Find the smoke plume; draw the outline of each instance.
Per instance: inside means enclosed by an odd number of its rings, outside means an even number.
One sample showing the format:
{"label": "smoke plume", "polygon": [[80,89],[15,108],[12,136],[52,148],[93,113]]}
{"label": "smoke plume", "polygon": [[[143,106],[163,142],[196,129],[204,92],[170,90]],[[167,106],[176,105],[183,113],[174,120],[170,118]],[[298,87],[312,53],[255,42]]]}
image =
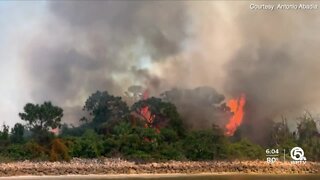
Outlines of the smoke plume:
{"label": "smoke plume", "polygon": [[[40,101],[47,99],[52,100],[68,109],[68,112],[72,112],[73,107],[82,105],[89,94],[98,90],[107,90],[114,95],[123,95],[124,91],[132,84],[142,84],[156,88],[160,82],[157,76],[150,74],[148,67],[157,61],[163,61],[168,57],[180,52],[183,40],[186,36],[186,17],[184,4],[155,2],[118,2],[112,1],[90,2],[49,2],[49,9],[52,15],[48,17],[49,23],[45,25],[43,31],[28,44],[26,65],[28,76],[33,88],[32,94],[35,100]],[[79,114],[80,108],[77,112],[73,110],[73,114]]]}
{"label": "smoke plume", "polygon": [[163,99],[172,103],[176,105],[178,111],[181,115],[185,122],[185,123],[189,129],[205,129],[214,125],[224,126],[228,117],[229,119],[228,109],[225,103],[223,103],[225,97],[217,92],[216,90],[210,87],[200,87],[193,89],[172,89],[161,94]]}
{"label": "smoke plume", "polygon": [[[265,131],[266,127],[271,120],[281,115],[287,115],[291,112],[301,112],[304,108],[316,106],[320,101],[320,84],[316,79],[320,72],[320,61],[318,61],[319,53],[317,50],[317,46],[320,41],[319,36],[313,36],[315,32],[320,30],[319,21],[319,15],[315,15],[314,12],[302,11],[278,11],[273,13],[263,12],[256,12],[254,16],[250,16],[253,12],[242,12],[239,17],[237,23],[240,28],[240,32],[243,44],[226,65],[226,71],[228,74],[225,85],[227,91],[232,94],[236,95],[240,92],[244,92],[248,99],[246,109],[245,124],[249,126],[245,133],[252,137],[257,141],[265,139],[268,134]],[[295,122],[296,118],[290,120]]]}
{"label": "smoke plume", "polygon": [[[72,107],[81,106],[88,95],[98,89],[107,90],[114,95],[122,95],[130,85],[140,85],[149,89],[152,95],[158,95],[162,92],[173,88],[184,89],[193,89],[200,86],[208,86],[213,87],[228,98],[246,94],[247,100],[245,123],[252,124],[252,131],[249,135],[259,138],[261,130],[268,119],[273,119],[282,114],[292,111],[297,111],[309,106],[316,106],[320,100],[320,83],[316,80],[320,73],[320,52],[317,47],[320,42],[320,36],[316,36],[320,29],[319,14],[314,11],[290,11],[286,10],[262,11],[249,10],[249,2],[185,2],[181,1],[171,2],[110,1],[78,2],[49,2],[49,9],[52,14],[48,17],[48,22],[37,36],[30,43],[27,49],[26,68],[28,80],[33,84],[33,95],[36,100],[50,99],[65,107]],[[208,114],[204,123],[217,117],[197,110],[184,112],[199,114]]]}

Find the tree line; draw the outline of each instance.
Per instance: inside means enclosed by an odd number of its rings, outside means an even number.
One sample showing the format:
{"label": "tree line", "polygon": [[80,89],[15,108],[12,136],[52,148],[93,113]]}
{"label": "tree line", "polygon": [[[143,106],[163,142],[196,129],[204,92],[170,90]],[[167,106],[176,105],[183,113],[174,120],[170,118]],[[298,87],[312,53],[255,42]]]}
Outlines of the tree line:
{"label": "tree line", "polygon": [[[286,117],[280,122],[273,122],[270,131],[270,138],[267,145],[256,144],[241,135],[241,128],[231,137],[225,136],[223,129],[214,124],[206,129],[194,130],[186,127],[174,104],[155,97],[137,101],[130,108],[121,97],[114,96],[105,91],[97,91],[88,97],[83,108],[90,116],[81,118],[81,125],[75,127],[62,123],[63,109],[48,102],[41,104],[35,104],[29,103],[24,106],[23,111],[19,115],[23,123],[17,123],[10,129],[7,125],[3,125],[0,135],[0,161],[34,160],[69,161],[72,157],[87,158],[110,157],[119,157],[131,160],[142,161],[187,160],[232,160],[236,159],[245,160],[265,159],[265,148],[276,148],[289,150],[296,146],[302,147],[308,160],[320,161],[320,138],[315,119],[309,112],[299,118],[296,131],[292,132],[288,128]],[[59,134],[54,133],[57,127],[61,130]]]}

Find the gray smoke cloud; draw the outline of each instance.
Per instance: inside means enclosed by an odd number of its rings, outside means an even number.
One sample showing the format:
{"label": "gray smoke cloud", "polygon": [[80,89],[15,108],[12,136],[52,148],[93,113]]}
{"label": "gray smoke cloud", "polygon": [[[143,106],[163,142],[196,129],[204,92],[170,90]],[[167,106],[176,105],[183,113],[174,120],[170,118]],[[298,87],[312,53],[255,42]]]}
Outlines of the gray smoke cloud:
{"label": "gray smoke cloud", "polygon": [[71,114],[79,114],[81,110],[75,111],[75,106],[82,105],[89,94],[99,90],[107,90],[114,95],[123,95],[126,88],[133,84],[140,84],[156,88],[160,82],[157,76],[149,74],[148,66],[152,63],[165,60],[165,58],[179,52],[186,34],[185,29],[186,17],[184,4],[178,3],[146,2],[119,2],[111,1],[89,2],[49,2],[49,9],[52,15],[48,18],[49,22],[44,29],[30,44],[27,51],[28,57],[26,63],[27,70],[33,89],[33,96],[38,102],[47,99],[52,100],[67,109],[68,117],[72,119]]}
{"label": "gray smoke cloud", "polygon": [[212,125],[217,125],[223,127],[225,124],[227,119],[231,117],[228,109],[223,101],[226,100],[224,96],[211,87],[203,86],[205,87],[198,87],[194,89],[178,89],[176,88],[165,92],[161,94],[163,99],[172,103],[176,105],[178,111],[181,115],[188,129],[204,129],[214,126]]}
{"label": "gray smoke cloud", "polygon": [[[276,10],[271,12],[249,10],[250,2],[197,2],[123,1],[75,2],[50,2],[49,7],[51,14],[45,27],[34,39],[27,48],[26,68],[28,81],[32,82],[33,94],[36,100],[50,99],[65,107],[73,108],[83,104],[88,95],[98,89],[107,90],[114,95],[122,95],[132,85],[140,85],[150,90],[151,95],[157,95],[169,89],[192,89],[202,86],[214,87],[219,92],[225,95],[227,99],[246,93],[247,101],[245,123],[252,124],[252,131],[248,135],[253,137],[262,138],[261,131],[268,119],[275,119],[280,115],[301,110],[307,106],[315,107],[320,100],[320,84],[317,80],[320,70],[319,52],[317,46],[320,42],[320,36],[316,36],[320,29],[320,15],[315,11],[296,11]],[[200,110],[193,113],[196,117],[200,114],[207,114],[203,123],[206,127],[209,118],[216,118]]]}
{"label": "gray smoke cloud", "polygon": [[[319,104],[320,96],[319,97],[320,84],[317,78],[320,74],[320,66],[318,46],[320,39],[315,33],[320,30],[319,21],[319,15],[314,12],[298,11],[280,11],[272,13],[259,12],[248,18],[252,12],[243,12],[239,17],[238,25],[240,28],[242,38],[245,43],[233,56],[226,66],[226,70],[228,74],[225,87],[232,94],[236,95],[242,92],[246,94],[248,103],[246,109],[245,124],[249,126],[246,130],[247,135],[257,141],[265,139],[268,134],[265,127],[269,125],[270,121],[281,115],[290,115],[290,112],[301,112],[304,108],[313,107]],[[296,118],[288,120],[295,122]]]}

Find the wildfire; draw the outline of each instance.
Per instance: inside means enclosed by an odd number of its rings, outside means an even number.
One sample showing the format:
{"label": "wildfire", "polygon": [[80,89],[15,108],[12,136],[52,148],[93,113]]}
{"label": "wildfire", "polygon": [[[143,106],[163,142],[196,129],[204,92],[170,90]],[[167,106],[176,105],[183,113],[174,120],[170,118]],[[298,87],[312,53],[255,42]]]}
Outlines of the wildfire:
{"label": "wildfire", "polygon": [[[155,118],[155,115],[152,115],[151,111],[150,110],[148,105],[143,106],[140,110],[140,113],[143,118],[144,118],[146,122],[145,127],[148,128],[146,127],[151,127]],[[143,93],[142,95],[142,99],[145,100],[147,100],[149,97],[149,92],[147,88]]]}
{"label": "wildfire", "polygon": [[146,121],[146,126],[149,126],[147,125],[152,124],[155,117],[155,115],[152,115],[150,109],[149,111],[149,107],[147,106],[145,106],[141,108],[140,113]]}
{"label": "wildfire", "polygon": [[242,122],[244,114],[244,108],[246,101],[245,95],[243,94],[239,97],[234,99],[230,99],[227,103],[227,105],[230,109],[233,114],[228,123],[225,127],[226,127],[226,133],[224,133],[228,136],[232,136],[233,135],[237,128]]}

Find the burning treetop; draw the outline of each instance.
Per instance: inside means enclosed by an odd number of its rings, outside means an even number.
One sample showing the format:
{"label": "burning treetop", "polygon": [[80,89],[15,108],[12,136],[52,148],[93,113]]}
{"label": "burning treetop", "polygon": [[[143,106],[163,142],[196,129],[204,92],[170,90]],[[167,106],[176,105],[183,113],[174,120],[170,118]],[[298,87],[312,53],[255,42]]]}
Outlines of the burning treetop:
{"label": "burning treetop", "polygon": [[230,99],[227,104],[227,105],[230,109],[230,110],[233,114],[230,119],[227,125],[226,126],[226,135],[231,136],[233,135],[237,128],[242,122],[244,115],[244,108],[246,101],[245,95],[244,94],[239,97],[234,99]]}

